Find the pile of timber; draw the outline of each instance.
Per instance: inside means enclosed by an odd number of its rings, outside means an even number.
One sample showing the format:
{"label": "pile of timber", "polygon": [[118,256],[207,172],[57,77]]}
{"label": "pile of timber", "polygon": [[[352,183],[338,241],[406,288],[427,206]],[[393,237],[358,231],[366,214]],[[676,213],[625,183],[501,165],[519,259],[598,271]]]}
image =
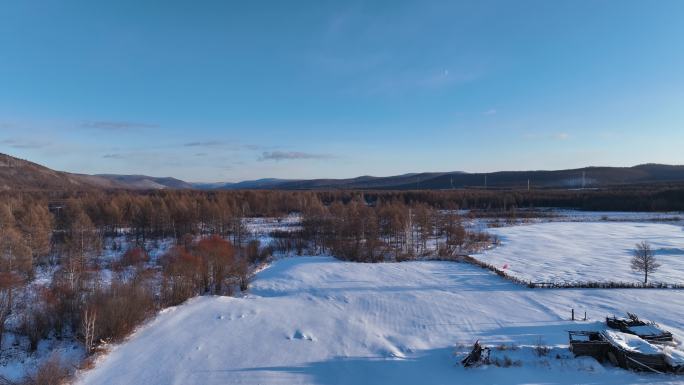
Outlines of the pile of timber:
{"label": "pile of timber", "polygon": [[570,349],[576,356],[591,356],[600,362],[609,361],[613,364],[622,368],[638,371],[648,371],[658,373],[671,373],[684,374],[684,353],[667,346],[659,345],[673,341],[673,337],[671,333],[660,328],[656,323],[639,319],[636,315],[628,313],[628,318],[607,317],[606,322],[608,327],[615,330],[608,329],[601,331],[569,331]]}
{"label": "pile of timber", "polygon": [[636,335],[645,340],[656,343],[673,342],[673,335],[668,331],[662,329],[659,325],[654,322],[639,319],[635,314],[627,313],[627,318],[607,317],[606,320],[607,326],[611,328],[619,330],[622,332]]}
{"label": "pile of timber", "polygon": [[684,374],[684,362],[673,361],[672,357],[667,355],[662,348],[654,345],[638,336],[616,331],[606,330],[601,332],[589,331],[569,331],[570,343],[570,349],[575,356],[590,356],[601,362],[609,361],[614,365],[626,369],[638,371],[646,371],[660,373],[666,372]]}
{"label": "pile of timber", "polygon": [[606,330],[601,333],[611,346],[607,354],[609,360],[615,365],[620,367],[637,371],[649,371],[658,373],[671,372],[676,372],[675,368],[671,367],[665,355],[661,349],[635,335],[611,330]]}

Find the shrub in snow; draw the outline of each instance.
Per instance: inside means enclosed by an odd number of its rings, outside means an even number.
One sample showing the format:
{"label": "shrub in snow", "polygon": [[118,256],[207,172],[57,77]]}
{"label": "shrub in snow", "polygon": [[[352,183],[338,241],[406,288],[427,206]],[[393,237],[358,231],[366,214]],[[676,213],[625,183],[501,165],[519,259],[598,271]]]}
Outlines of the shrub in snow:
{"label": "shrub in snow", "polygon": [[217,294],[231,294],[235,285],[239,285],[245,291],[249,283],[248,275],[249,271],[247,259],[237,255],[231,243],[217,236],[201,239],[201,240],[188,246],[177,246],[173,248],[162,258],[163,274],[161,293],[164,304],[171,306],[179,304],[193,296],[206,293]]}
{"label": "shrub in snow", "polygon": [[46,338],[53,327],[54,322],[53,322],[44,303],[38,302],[26,308],[22,313],[20,317],[21,321],[19,328],[20,332],[28,337],[29,341],[29,350],[32,352],[36,350],[41,339]]}
{"label": "shrub in snow", "polygon": [[534,350],[537,356],[540,357],[545,356],[549,353],[550,349],[549,347],[544,344],[544,342],[541,337],[538,337],[537,341],[534,347]]}
{"label": "shrub in snow", "polygon": [[89,350],[94,341],[118,341],[124,338],[149,316],[153,314],[155,309],[154,294],[150,289],[133,281],[127,283],[114,281],[109,288],[97,290],[86,299],[82,306],[83,311],[79,313],[78,333]]}
{"label": "shrub in snow", "polygon": [[64,363],[62,361],[58,355],[53,355],[37,368],[35,372],[29,375],[17,385],[60,385],[67,384],[71,373],[70,368]]}
{"label": "shrub in snow", "polygon": [[507,368],[513,366],[518,367],[522,366],[522,361],[518,360],[514,360],[509,357],[508,355],[504,355],[502,359],[498,358],[498,357],[490,360],[490,363],[496,366],[501,367]]}
{"label": "shrub in snow", "polygon": [[115,267],[119,268],[131,266],[140,266],[149,261],[149,257],[147,253],[144,249],[139,247],[135,247],[127,250],[123,255],[118,263]]}

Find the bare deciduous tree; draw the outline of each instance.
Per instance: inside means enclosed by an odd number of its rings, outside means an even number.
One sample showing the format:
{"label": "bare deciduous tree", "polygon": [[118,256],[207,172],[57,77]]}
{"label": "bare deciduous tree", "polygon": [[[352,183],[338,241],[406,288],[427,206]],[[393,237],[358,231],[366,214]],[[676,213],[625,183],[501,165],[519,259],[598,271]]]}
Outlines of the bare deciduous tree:
{"label": "bare deciduous tree", "polygon": [[19,272],[29,274],[33,267],[33,263],[31,250],[27,245],[24,238],[22,238],[21,234],[15,227],[4,227],[0,229],[0,271],[5,272]]}
{"label": "bare deciduous tree", "polygon": [[654,272],[661,266],[656,260],[654,251],[652,249],[650,244],[646,241],[641,242],[636,244],[636,248],[633,253],[633,257],[631,260],[631,267],[635,272],[644,272],[644,284],[648,283],[648,274]]}
{"label": "bare deciduous tree", "polygon": [[86,354],[91,354],[92,350],[94,346],[95,330],[96,320],[96,314],[94,309],[85,309],[82,314],[82,327],[83,341],[86,352]]}
{"label": "bare deciduous tree", "polygon": [[13,289],[21,284],[21,279],[13,273],[0,272],[0,346],[2,346],[2,339],[5,329],[5,324],[13,309]]}

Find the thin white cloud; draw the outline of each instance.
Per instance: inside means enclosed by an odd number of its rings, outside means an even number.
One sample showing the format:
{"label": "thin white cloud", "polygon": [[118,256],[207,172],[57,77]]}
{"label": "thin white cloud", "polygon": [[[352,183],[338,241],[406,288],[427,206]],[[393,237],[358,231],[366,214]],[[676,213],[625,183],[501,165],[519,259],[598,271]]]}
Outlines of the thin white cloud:
{"label": "thin white cloud", "polygon": [[6,139],[0,141],[0,144],[16,149],[34,149],[43,148],[47,146],[48,144],[44,142],[36,141],[32,140],[14,139]]}
{"label": "thin white cloud", "polygon": [[99,120],[97,121],[85,121],[81,123],[81,127],[89,129],[112,130],[116,131],[123,130],[131,130],[136,129],[155,128],[160,126],[153,124],[146,123],[127,121],[115,121]]}
{"label": "thin white cloud", "polygon": [[334,157],[329,154],[320,154],[301,152],[293,151],[289,152],[279,151],[269,151],[267,152],[263,152],[261,156],[257,159],[260,161],[267,161],[274,160],[272,161],[293,160],[316,159],[329,159]]}
{"label": "thin white cloud", "polygon": [[203,150],[203,152],[209,152],[213,149],[216,149],[232,151],[239,151],[244,147],[238,144],[225,141],[221,140],[211,139],[213,140],[208,140],[188,142],[184,143],[183,146],[186,147],[194,148],[198,150]]}
{"label": "thin white cloud", "polygon": [[106,154],[102,156],[102,158],[109,159],[122,159],[126,158],[121,154],[114,153],[110,154]]}
{"label": "thin white cloud", "polygon": [[216,140],[210,140],[206,141],[197,141],[185,143],[184,144],[185,147],[219,147],[224,146],[227,144],[222,141]]}

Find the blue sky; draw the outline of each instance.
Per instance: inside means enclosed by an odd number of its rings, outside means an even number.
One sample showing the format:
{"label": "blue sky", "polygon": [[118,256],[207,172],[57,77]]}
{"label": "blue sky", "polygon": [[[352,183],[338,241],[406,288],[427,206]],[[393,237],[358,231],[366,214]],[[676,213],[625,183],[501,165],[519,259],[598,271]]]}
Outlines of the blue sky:
{"label": "blue sky", "polygon": [[21,1],[0,2],[0,150],[65,171],[89,173],[133,173],[177,177],[191,181],[233,181],[266,177],[299,178],[387,175],[424,171],[480,171],[569,168],[591,165],[629,166],[647,162],[684,164],[684,1],[486,1],[128,1]]}

